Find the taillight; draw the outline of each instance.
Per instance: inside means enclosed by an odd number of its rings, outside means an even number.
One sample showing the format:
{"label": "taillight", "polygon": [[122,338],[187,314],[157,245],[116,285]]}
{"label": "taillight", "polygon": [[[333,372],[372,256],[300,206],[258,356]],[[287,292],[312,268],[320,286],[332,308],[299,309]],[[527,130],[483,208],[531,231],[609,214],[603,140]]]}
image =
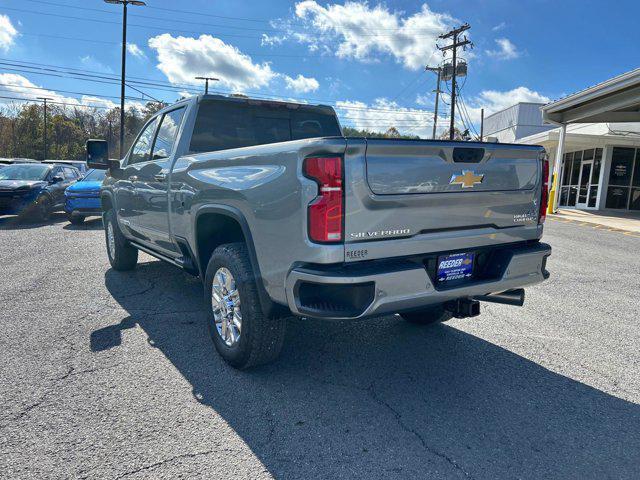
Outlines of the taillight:
{"label": "taillight", "polygon": [[339,242],[343,240],[343,186],[342,159],[338,157],[315,157],[305,159],[303,166],[304,175],[316,181],[319,186],[319,194],[308,207],[308,231],[310,240],[323,243],[330,242]]}
{"label": "taillight", "polygon": [[542,163],[542,191],[540,205],[539,215],[539,219],[538,223],[541,224],[545,222],[548,205],[549,197],[549,161],[546,155],[541,159]]}

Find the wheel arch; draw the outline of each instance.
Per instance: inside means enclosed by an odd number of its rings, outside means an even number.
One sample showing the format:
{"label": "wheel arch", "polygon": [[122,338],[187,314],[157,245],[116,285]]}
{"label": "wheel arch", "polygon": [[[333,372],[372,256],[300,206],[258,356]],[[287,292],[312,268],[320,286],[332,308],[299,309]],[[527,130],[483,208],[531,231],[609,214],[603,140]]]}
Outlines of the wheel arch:
{"label": "wheel arch", "polygon": [[[193,249],[201,279],[205,278],[206,269],[211,255],[217,246],[227,243],[242,242],[246,245],[255,280],[258,290],[262,307],[265,314],[271,314],[278,306],[271,298],[266,291],[261,273],[253,239],[249,225],[245,217],[239,209],[230,206],[215,204],[211,205],[204,205],[199,208],[194,216],[193,225]],[[220,229],[227,229],[221,233]]]}
{"label": "wheel arch", "polygon": [[101,206],[104,213],[105,212],[112,208],[114,208],[115,204],[113,196],[110,192],[106,191],[102,191],[100,195],[101,202]]}

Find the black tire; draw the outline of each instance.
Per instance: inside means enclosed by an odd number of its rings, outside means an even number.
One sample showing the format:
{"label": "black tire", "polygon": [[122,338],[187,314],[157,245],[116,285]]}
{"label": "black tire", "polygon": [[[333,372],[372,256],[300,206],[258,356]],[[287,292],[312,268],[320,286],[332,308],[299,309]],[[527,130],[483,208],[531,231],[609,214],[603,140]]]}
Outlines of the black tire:
{"label": "black tire", "polygon": [[427,307],[421,310],[402,313],[399,315],[405,320],[414,324],[427,325],[444,322],[452,318],[452,314],[444,309],[443,305],[435,305],[433,306]]}
{"label": "black tire", "polygon": [[[105,213],[104,218],[105,236],[107,252],[110,263],[113,269],[119,271],[126,271],[134,269],[138,260],[138,250],[128,242],[120,230],[116,219],[114,210],[110,209]],[[110,247],[109,234],[109,228],[112,228],[114,237],[113,248]]]}
{"label": "black tire", "polygon": [[35,221],[39,222],[43,222],[47,221],[50,217],[52,205],[51,199],[46,195],[41,195],[36,201],[33,206],[31,218]]}
{"label": "black tire", "polygon": [[81,215],[73,214],[72,213],[67,215],[69,222],[75,225],[80,225],[84,223],[85,219],[85,217]]}
{"label": "black tire", "polygon": [[[235,368],[244,369],[271,362],[277,358],[281,350],[285,336],[286,318],[277,316],[266,316],[262,310],[256,282],[246,246],[242,243],[223,244],[215,249],[208,263],[205,278],[205,300],[208,306],[209,314],[208,325],[211,337],[216,349],[226,362]],[[213,310],[212,287],[215,275],[220,268],[225,268],[232,274],[240,300],[241,324],[239,340],[231,346],[227,345],[216,327]]]}

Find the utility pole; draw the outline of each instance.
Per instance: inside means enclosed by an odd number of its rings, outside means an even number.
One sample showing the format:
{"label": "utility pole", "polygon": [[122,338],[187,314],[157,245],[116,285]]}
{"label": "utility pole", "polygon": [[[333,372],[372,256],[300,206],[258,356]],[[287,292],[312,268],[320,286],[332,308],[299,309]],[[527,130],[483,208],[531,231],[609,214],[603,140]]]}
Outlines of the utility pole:
{"label": "utility pole", "polygon": [[204,80],[205,82],[205,95],[208,94],[209,90],[209,81],[219,81],[219,79],[214,77],[206,77],[198,76],[200,77],[195,77],[195,79],[200,80]]}
{"label": "utility pole", "polygon": [[440,88],[442,75],[442,70],[443,70],[441,66],[435,67],[431,67],[427,66],[424,68],[428,71],[435,72],[437,73],[437,84],[435,92],[436,93],[434,115],[432,136],[432,140],[436,138],[437,121],[438,117],[439,100],[439,96],[441,92]]}
{"label": "utility pole", "polygon": [[108,145],[112,145],[112,120],[107,117],[108,127]]}
{"label": "utility pole", "polygon": [[36,97],[40,100],[43,100],[44,104],[44,108],[43,112],[44,120],[43,140],[44,148],[44,153],[43,160],[46,160],[48,155],[47,154],[47,101],[52,99],[48,97]]}
{"label": "utility pole", "polygon": [[123,4],[123,22],[122,45],[121,76],[121,91],[120,114],[120,144],[119,148],[120,158],[124,156],[125,119],[125,89],[126,67],[127,35],[127,8],[129,4],[137,6],[146,6],[145,2],[138,0],[104,0],[105,2],[111,4]]}
{"label": "utility pole", "polygon": [[481,115],[480,134],[480,142],[483,142],[483,138],[484,122],[484,108],[481,108]]}
{"label": "utility pole", "polygon": [[470,29],[469,23],[465,23],[465,24],[445,34],[439,36],[440,39],[452,39],[452,43],[444,47],[437,47],[446,55],[447,50],[452,50],[452,65],[453,71],[452,78],[451,101],[450,135],[450,140],[454,140],[455,130],[455,119],[456,97],[456,90],[457,86],[456,82],[457,72],[457,51],[458,47],[465,47],[472,44],[465,36],[463,41],[459,41],[459,37],[462,32]]}

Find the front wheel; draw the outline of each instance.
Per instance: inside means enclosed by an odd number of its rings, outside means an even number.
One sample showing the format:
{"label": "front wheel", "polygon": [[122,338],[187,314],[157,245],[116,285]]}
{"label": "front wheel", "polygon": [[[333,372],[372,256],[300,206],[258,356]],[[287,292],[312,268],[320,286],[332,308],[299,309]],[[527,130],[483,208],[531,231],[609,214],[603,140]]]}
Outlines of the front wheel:
{"label": "front wheel", "polygon": [[452,314],[446,310],[445,310],[443,305],[435,305],[433,306],[429,306],[417,311],[401,313],[400,316],[405,320],[411,323],[422,325],[426,325],[444,322],[452,318]]}
{"label": "front wheel", "polygon": [[51,214],[52,204],[51,200],[48,196],[44,195],[37,199],[34,205],[33,213],[33,217],[35,221],[44,222],[48,220]]}
{"label": "front wheel", "polygon": [[273,361],[279,355],[284,339],[286,318],[265,315],[261,307],[258,289],[249,258],[247,247],[242,243],[220,245],[213,253],[207,267],[205,278],[205,295],[210,311],[208,326],[215,348],[225,361],[235,368],[244,369]]}
{"label": "front wheel", "polygon": [[105,234],[108,257],[111,265],[115,270],[122,271],[132,270],[136,266],[138,258],[138,250],[128,242],[120,230],[116,220],[115,211],[112,209],[106,212],[104,216],[105,226]]}

